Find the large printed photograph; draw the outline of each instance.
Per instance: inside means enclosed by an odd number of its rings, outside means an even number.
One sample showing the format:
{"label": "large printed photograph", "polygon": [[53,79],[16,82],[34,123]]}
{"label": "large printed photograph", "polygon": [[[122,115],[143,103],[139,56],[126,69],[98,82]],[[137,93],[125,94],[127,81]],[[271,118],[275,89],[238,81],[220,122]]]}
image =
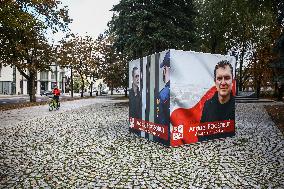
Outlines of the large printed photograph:
{"label": "large printed photograph", "polygon": [[235,58],[230,56],[174,50],[169,50],[158,53],[129,62],[129,117],[130,131],[140,136],[166,145],[175,146],[231,136],[235,136],[235,85],[234,72]]}
{"label": "large printed photograph", "polygon": [[173,51],[171,54],[172,67],[171,76],[171,123],[173,127],[171,134],[171,145],[176,146],[208,140],[227,137],[235,135],[235,90],[234,69],[235,61],[234,57],[204,53],[189,52],[181,51]]}
{"label": "large printed photograph", "polygon": [[140,136],[150,140],[162,143],[166,145],[170,145],[170,74],[170,51],[166,51],[159,53],[129,62],[129,117],[130,131]]}
{"label": "large printed photograph", "polygon": [[162,135],[154,137],[154,141],[156,141],[166,145],[170,145],[170,51],[165,51],[158,54],[157,54],[159,58],[156,61],[156,69],[155,78],[156,82],[155,89],[155,111],[156,109],[155,116],[155,124],[160,126],[166,132]]}
{"label": "large printed photograph", "polygon": [[142,100],[141,95],[142,97],[141,88],[141,84],[142,86],[141,79],[140,62],[141,61],[137,60],[132,62],[131,63],[129,66],[129,119],[130,125],[129,130],[134,133],[140,136],[141,130],[140,130],[134,127],[137,121],[142,119]]}

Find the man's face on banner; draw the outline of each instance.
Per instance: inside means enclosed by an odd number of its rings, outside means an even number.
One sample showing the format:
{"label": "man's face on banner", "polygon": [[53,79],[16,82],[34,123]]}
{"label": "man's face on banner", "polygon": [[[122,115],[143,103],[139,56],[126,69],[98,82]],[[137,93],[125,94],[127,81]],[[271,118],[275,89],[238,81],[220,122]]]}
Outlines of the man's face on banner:
{"label": "man's face on banner", "polygon": [[229,95],[231,95],[230,94],[232,90],[232,79],[231,68],[227,65],[223,68],[224,67],[220,67],[216,70],[216,74],[215,83],[218,93],[221,97],[225,97]]}
{"label": "man's face on banner", "polygon": [[133,84],[138,87],[139,86],[140,78],[139,71],[137,68],[134,72],[133,79]]}

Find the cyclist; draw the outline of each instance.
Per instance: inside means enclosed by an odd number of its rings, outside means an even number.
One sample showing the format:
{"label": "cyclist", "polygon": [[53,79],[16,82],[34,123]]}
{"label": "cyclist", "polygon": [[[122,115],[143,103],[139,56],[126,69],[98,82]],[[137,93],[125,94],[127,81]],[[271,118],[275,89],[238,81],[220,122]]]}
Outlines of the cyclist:
{"label": "cyclist", "polygon": [[54,98],[58,107],[60,106],[59,103],[60,90],[58,89],[57,85],[55,85],[53,90],[52,93],[53,95],[54,93],[53,100]]}

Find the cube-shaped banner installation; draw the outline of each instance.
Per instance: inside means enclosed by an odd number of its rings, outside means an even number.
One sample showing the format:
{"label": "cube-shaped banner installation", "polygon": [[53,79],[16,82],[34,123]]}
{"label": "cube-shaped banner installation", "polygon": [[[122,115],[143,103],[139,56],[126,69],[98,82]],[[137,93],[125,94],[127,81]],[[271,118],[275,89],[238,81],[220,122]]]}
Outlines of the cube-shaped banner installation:
{"label": "cube-shaped banner installation", "polygon": [[149,140],[158,142],[168,146],[180,146],[180,145],[227,137],[235,135],[235,91],[236,89],[234,76],[235,64],[235,58],[231,56],[176,50],[171,49],[153,55],[134,60],[129,63],[129,130],[134,133]]}

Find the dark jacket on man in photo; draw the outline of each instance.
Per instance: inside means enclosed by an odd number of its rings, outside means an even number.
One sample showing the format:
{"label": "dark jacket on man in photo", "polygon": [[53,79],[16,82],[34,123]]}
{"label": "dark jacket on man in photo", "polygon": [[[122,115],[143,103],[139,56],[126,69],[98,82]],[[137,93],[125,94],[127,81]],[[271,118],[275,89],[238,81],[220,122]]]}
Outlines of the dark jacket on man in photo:
{"label": "dark jacket on man in photo", "polygon": [[210,122],[228,120],[235,120],[235,99],[233,95],[231,93],[230,99],[229,101],[223,104],[220,103],[218,99],[218,92],[216,92],[213,97],[205,102],[204,107],[202,112],[202,116],[200,121],[201,123],[206,122]]}
{"label": "dark jacket on man in photo", "polygon": [[[213,97],[205,102],[200,123],[211,122],[221,121],[230,120],[235,120],[235,98],[231,93],[229,101],[223,104],[220,103],[218,99],[218,92],[216,92]],[[234,136],[234,132],[230,133],[220,133],[212,135],[206,136],[198,136],[198,141],[202,141],[211,139],[220,138],[224,138],[230,136]]]}
{"label": "dark jacket on man in photo", "polygon": [[140,119],[142,118],[142,101],[140,92],[139,90],[137,94],[136,97],[133,89],[134,88],[130,89],[129,94],[129,117]]}
{"label": "dark jacket on man in photo", "polygon": [[170,81],[168,81],[163,89],[160,91],[159,96],[159,101],[158,108],[159,106],[158,119],[159,120],[158,123],[160,124],[169,126],[170,122]]}
{"label": "dark jacket on man in photo", "polygon": [[[141,95],[139,89],[137,94],[136,96],[132,87],[129,92],[129,117],[138,119],[142,119],[142,102]],[[140,136],[141,132],[142,131],[133,128],[129,128],[129,130],[139,136]]]}

